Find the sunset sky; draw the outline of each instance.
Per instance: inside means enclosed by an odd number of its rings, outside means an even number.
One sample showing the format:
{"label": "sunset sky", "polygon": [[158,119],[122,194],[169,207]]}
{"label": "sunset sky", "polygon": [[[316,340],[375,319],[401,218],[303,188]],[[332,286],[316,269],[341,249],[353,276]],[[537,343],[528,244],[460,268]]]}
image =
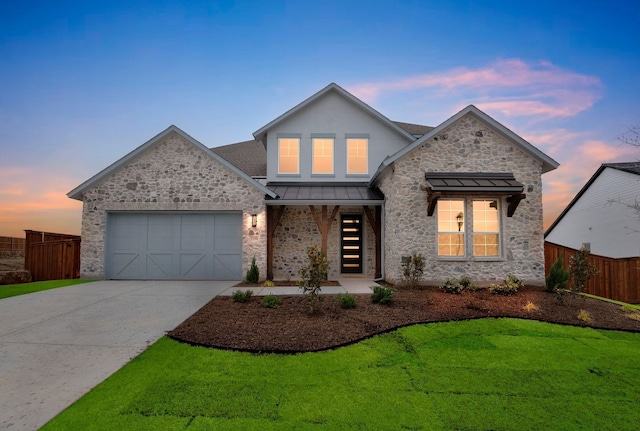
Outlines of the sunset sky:
{"label": "sunset sky", "polygon": [[0,2],[0,235],[24,237],[24,229],[80,234],[81,204],[65,194],[173,123],[209,148],[250,139],[253,132],[333,81],[393,120],[436,126],[470,103],[475,105],[562,164],[559,168],[543,176],[545,228],[551,223],[602,162],[640,160],[640,150],[621,144],[618,139],[631,127],[640,125],[640,1],[616,1],[385,1],[160,1],[56,2],[20,0]]}

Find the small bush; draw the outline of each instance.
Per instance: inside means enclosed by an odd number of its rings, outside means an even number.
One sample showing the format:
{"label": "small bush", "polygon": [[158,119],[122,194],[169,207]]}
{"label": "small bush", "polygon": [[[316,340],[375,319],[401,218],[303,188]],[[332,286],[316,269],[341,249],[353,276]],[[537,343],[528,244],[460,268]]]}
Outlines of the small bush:
{"label": "small bush", "polygon": [[259,280],[259,270],[256,264],[255,257],[253,257],[251,265],[249,269],[246,274],[246,281],[249,283],[257,283]]}
{"label": "small bush", "polygon": [[573,255],[570,257],[569,268],[572,278],[571,293],[578,294],[582,292],[591,278],[599,273],[599,270],[589,262],[589,253],[584,246]]}
{"label": "small bush", "polygon": [[415,253],[410,256],[402,258],[402,262],[401,266],[402,270],[402,280],[404,285],[413,288],[418,286],[423,276],[425,263],[424,259],[421,253]]}
{"label": "small bush", "polygon": [[239,290],[237,290],[233,292],[232,297],[233,302],[245,303],[245,302],[249,301],[250,297],[252,296],[253,292],[252,290],[247,290],[243,291]]}
{"label": "small bush", "polygon": [[319,249],[317,245],[313,245],[307,249],[308,263],[306,267],[301,268],[298,272],[300,279],[298,283],[299,287],[309,298],[310,313],[314,313],[317,309],[320,302],[321,284],[326,278],[329,265],[326,254]]}
{"label": "small bush", "polygon": [[564,291],[565,290],[570,277],[570,272],[563,267],[563,261],[562,257],[558,257],[558,258],[552,265],[550,269],[547,277],[545,277],[545,287],[548,292],[556,292],[560,290]]}
{"label": "small bush", "polygon": [[524,285],[523,281],[517,277],[509,273],[507,279],[500,284],[492,284],[489,289],[492,294],[508,295],[512,295],[516,294],[519,289]]}
{"label": "small bush", "polygon": [[582,309],[581,309],[577,317],[581,320],[585,322],[589,322],[592,320],[590,315],[586,310]]}
{"label": "small bush", "polygon": [[262,285],[265,287],[270,287],[268,288],[275,287],[275,283],[273,281],[269,280],[265,280],[264,284]]}
{"label": "small bush", "polygon": [[340,304],[340,306],[344,309],[352,309],[356,307],[356,300],[351,294],[347,293],[345,294],[338,294],[338,300]]}
{"label": "small bush", "polygon": [[389,287],[383,286],[373,286],[372,302],[380,304],[388,304],[393,301],[393,297],[396,291],[395,289]]}
{"label": "small bush", "polygon": [[459,281],[454,278],[446,278],[441,284],[439,288],[443,291],[447,293],[456,294],[460,294],[464,288],[463,287]]}
{"label": "small bush", "polygon": [[460,278],[459,283],[462,288],[470,291],[474,292],[480,289],[479,285],[478,285],[472,281],[470,277],[469,277],[465,275]]}
{"label": "small bush", "polygon": [[522,308],[526,311],[529,312],[536,311],[539,309],[537,305],[536,305],[530,301],[528,301],[526,305]]}
{"label": "small bush", "polygon": [[262,301],[262,306],[268,308],[277,308],[280,304],[280,299],[276,296],[272,294],[265,295]]}

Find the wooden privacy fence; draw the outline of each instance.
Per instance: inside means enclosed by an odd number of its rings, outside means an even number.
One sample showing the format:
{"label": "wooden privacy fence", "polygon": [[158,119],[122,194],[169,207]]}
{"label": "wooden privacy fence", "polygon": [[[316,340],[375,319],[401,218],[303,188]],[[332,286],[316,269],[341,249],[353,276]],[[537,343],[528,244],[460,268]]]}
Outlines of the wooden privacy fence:
{"label": "wooden privacy fence", "polygon": [[37,281],[79,278],[80,264],[80,246],[81,240],[80,236],[26,230],[25,259],[25,269],[30,272],[33,281]]}
{"label": "wooden privacy fence", "polygon": [[[588,261],[599,270],[598,274],[591,278],[585,290],[586,293],[629,303],[640,303],[640,257],[624,258],[615,259],[591,254]],[[545,260],[545,271],[547,275],[551,266],[558,257],[562,256],[565,268],[569,266],[569,259],[577,250],[547,242],[544,244]]]}
{"label": "wooden privacy fence", "polygon": [[0,251],[20,252],[24,252],[25,248],[25,238],[8,237],[4,236],[0,236]]}

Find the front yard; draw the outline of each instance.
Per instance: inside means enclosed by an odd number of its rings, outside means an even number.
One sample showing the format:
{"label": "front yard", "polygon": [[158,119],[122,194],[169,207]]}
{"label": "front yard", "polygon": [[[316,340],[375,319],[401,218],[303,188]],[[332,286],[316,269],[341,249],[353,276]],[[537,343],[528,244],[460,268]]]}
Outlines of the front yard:
{"label": "front yard", "polygon": [[324,352],[291,355],[242,353],[184,345],[165,337],[46,425],[44,430],[90,429],[111,430],[167,429],[266,430],[312,429],[513,430],[635,430],[640,422],[640,334],[582,328],[508,318],[425,324],[406,327],[350,346]]}

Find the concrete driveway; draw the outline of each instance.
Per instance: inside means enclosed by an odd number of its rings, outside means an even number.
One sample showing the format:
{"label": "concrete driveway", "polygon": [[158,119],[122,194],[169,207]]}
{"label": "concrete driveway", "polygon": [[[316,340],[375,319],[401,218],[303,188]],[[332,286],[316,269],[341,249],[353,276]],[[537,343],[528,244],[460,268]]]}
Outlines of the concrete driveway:
{"label": "concrete driveway", "polygon": [[218,294],[232,286],[236,282],[124,281],[98,281],[0,300],[0,429],[15,430],[35,430],[41,426],[144,350],[152,343],[179,324]]}

